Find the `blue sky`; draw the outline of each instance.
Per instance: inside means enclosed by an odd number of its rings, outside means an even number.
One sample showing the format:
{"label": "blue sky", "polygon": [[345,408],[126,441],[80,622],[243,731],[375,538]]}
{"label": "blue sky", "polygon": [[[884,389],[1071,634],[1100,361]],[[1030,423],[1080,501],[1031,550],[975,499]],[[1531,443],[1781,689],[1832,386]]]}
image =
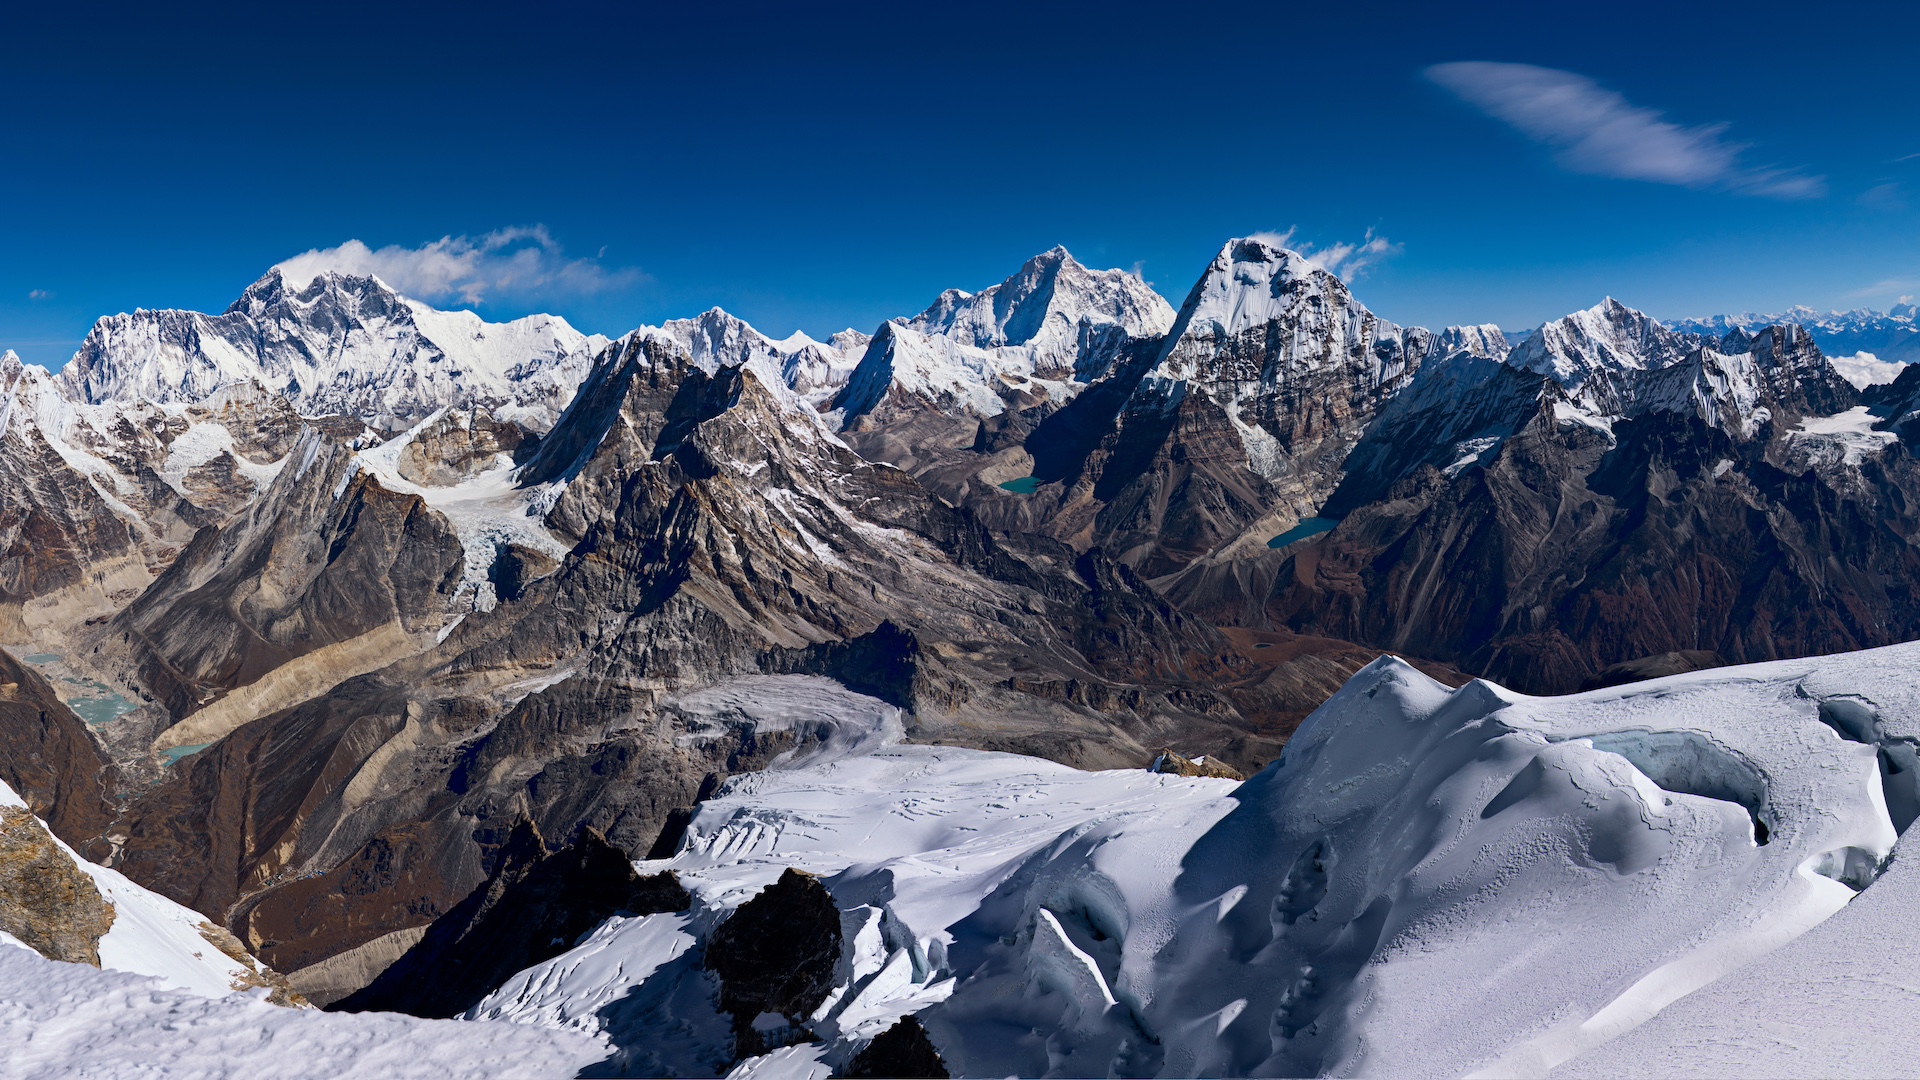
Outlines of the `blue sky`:
{"label": "blue sky", "polygon": [[1297,243],[1333,252],[1374,239],[1371,259],[1345,261],[1363,301],[1398,323],[1532,325],[1610,295],[1665,317],[1792,305],[1883,307],[1920,289],[1920,130],[1909,55],[1920,18],[1911,5],[1697,4],[1058,4],[985,2],[964,5],[476,3],[436,10],[394,2],[163,10],[160,5],[10,12],[0,51],[0,345],[57,368],[97,316],[138,307],[222,308],[273,263],[357,240],[426,299],[500,318],[546,309],[607,334],[721,305],[773,334],[829,332],[919,310],[944,287],[983,288],[1056,242],[1092,265],[1135,267],[1176,305],[1222,240],[1255,231],[1292,231]]}

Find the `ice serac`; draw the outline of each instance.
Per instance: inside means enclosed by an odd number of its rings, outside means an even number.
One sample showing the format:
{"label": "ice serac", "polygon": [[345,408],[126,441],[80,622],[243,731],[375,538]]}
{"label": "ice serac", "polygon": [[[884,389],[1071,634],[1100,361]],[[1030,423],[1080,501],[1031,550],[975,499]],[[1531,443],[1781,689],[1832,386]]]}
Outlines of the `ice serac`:
{"label": "ice serac", "polygon": [[286,397],[304,415],[348,414],[390,433],[405,429],[443,406],[482,407],[535,431],[551,426],[603,339],[581,334],[556,316],[536,315],[501,324],[488,323],[469,311],[440,311],[404,297],[374,277],[327,272],[306,281],[289,281],[276,268],[249,287],[227,311],[217,316],[179,310],[141,311],[100,319],[59,378],[73,399],[90,402],[183,404],[202,401],[223,387],[252,381]]}

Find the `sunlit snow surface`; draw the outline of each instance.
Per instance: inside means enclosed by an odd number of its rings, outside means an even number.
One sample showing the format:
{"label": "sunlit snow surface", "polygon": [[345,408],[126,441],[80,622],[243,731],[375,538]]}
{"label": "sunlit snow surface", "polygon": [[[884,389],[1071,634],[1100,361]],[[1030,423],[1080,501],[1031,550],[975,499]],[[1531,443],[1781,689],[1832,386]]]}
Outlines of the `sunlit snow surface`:
{"label": "sunlit snow surface", "polygon": [[194,1077],[202,1080],[364,1077],[442,1079],[448,1077],[568,1077],[601,1054],[591,1041],[565,1033],[386,1014],[332,1014],[279,1007],[242,994],[214,999],[162,987],[149,978],[46,960],[23,948],[0,945],[0,1075],[10,1080],[54,1080],[60,1078]]}
{"label": "sunlit snow surface", "polygon": [[[697,813],[679,855],[641,869],[675,868],[696,898],[690,913],[611,921],[570,952],[517,976],[472,1014],[605,1034],[627,1073],[707,1075],[729,1067],[728,1039],[699,945],[725,915],[791,865],[820,874],[840,905],[848,949],[838,989],[810,1023],[821,1040],[738,1066],[755,1075],[803,1075],[837,1067],[900,1014],[918,1013],[956,1075],[1537,1074],[1628,1032],[1677,998],[1785,944],[1839,910],[1874,879],[1896,839],[1887,794],[1904,824],[1920,809],[1912,774],[1920,701],[1906,675],[1920,659],[1918,644],[1843,656],[1723,669],[1558,699],[1527,698],[1479,681],[1454,692],[1390,658],[1368,666],[1305,723],[1280,762],[1244,784],[1124,771],[1085,773],[1019,756],[894,743],[805,758],[731,781]],[[734,700],[781,697],[781,680],[768,678]],[[847,706],[885,721],[885,707],[847,693]],[[829,751],[860,726],[824,738]]]}

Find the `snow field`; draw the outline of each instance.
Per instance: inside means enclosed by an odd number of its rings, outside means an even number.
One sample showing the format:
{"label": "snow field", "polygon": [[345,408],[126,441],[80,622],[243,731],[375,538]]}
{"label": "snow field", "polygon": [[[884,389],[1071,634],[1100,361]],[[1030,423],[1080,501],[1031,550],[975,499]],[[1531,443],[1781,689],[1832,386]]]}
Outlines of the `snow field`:
{"label": "snow field", "polygon": [[696,898],[690,913],[610,921],[570,952],[516,977],[471,1014],[604,1035],[635,1070],[697,1075],[727,1070],[730,1043],[699,956],[706,933],[790,865],[820,875],[840,906],[847,945],[840,985],[809,1023],[820,1039],[739,1064],[736,1075],[795,1075],[838,1066],[902,1014],[918,1014],[957,1075],[1307,1075],[1320,1073],[1537,1075],[1622,1036],[1690,992],[1796,939],[1872,885],[1895,841],[1888,794],[1920,804],[1880,762],[1920,732],[1920,705],[1902,673],[1920,657],[1919,644],[1852,655],[1715,670],[1557,699],[1528,698],[1480,681],[1452,691],[1387,657],[1364,669],[1305,723],[1281,760],[1244,784],[1121,771],[1085,773],[1029,758],[856,737],[879,728],[887,710],[847,692],[771,678],[728,686],[688,708],[791,714],[804,689],[816,715],[841,707],[867,717],[822,734],[818,751],[731,781],[696,814],[678,854],[639,869],[674,869]]}

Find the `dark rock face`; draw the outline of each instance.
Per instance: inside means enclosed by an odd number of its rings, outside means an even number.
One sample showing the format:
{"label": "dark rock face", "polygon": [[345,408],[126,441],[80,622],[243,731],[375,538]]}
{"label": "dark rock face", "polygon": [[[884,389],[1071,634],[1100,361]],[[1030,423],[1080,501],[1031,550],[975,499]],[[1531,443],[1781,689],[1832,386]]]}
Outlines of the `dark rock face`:
{"label": "dark rock face", "polygon": [[[349,630],[394,615],[422,652],[380,656],[381,666],[249,719],[132,801],[121,869],[159,892],[217,916],[280,970],[297,970],[386,934],[434,922],[481,884],[512,823],[527,819],[551,837],[589,826],[625,852],[648,852],[675,811],[693,805],[702,785],[762,766],[794,745],[792,734],[741,724],[695,735],[667,706],[673,695],[742,675],[819,674],[909,710],[915,737],[1033,753],[1092,766],[1136,766],[1167,741],[1251,766],[1277,754],[1278,739],[1244,730],[1232,683],[1256,672],[1214,630],[1171,606],[1127,568],[1043,537],[997,536],[966,510],[942,503],[904,472],[863,462],[746,369],[699,369],[673,341],[641,336],[607,351],[567,413],[525,464],[528,483],[570,477],[544,524],[570,550],[556,564],[527,559],[492,611],[471,611],[440,640],[427,633],[447,612],[441,573],[458,559],[433,511],[350,477],[332,504],[327,449],[285,499],[314,501],[243,544],[238,520],[191,558],[192,576],[220,586],[188,589],[185,565],[128,616],[166,633],[165,611],[217,610],[261,581],[294,581],[275,617]],[[332,589],[308,534],[321,532],[373,584],[350,597]],[[162,737],[176,737],[255,684],[246,682]],[[243,633],[244,645],[213,654],[267,656],[268,649]]]}
{"label": "dark rock face", "polygon": [[1580,688],[1584,691],[1634,683],[1677,674],[1726,666],[1726,661],[1713,652],[1701,650],[1688,650],[1661,654],[1614,664],[1602,670],[1584,682]]}
{"label": "dark rock face", "polygon": [[39,673],[0,650],[0,776],[55,833],[80,852],[104,853],[104,837],[115,814],[108,792],[114,787],[115,771],[86,729],[84,722],[59,699],[55,691]]}
{"label": "dark rock face", "polygon": [[929,1078],[933,1080],[946,1080],[950,1075],[945,1063],[934,1046],[924,1026],[913,1016],[906,1016],[876,1037],[852,1059],[843,1075],[852,1078]]}
{"label": "dark rock face", "polygon": [[[387,628],[393,640],[379,642],[373,659],[388,663],[409,633],[432,629],[444,621],[448,598],[458,581],[463,551],[444,520],[416,496],[391,493],[353,465],[348,450],[309,430],[274,485],[242,516],[224,528],[206,528],[158,580],[112,622],[105,646],[122,654],[128,671],[180,721],[303,655]],[[226,732],[215,729],[192,741],[208,741]]]}
{"label": "dark rock face", "polygon": [[99,940],[111,927],[116,913],[90,879],[56,843],[30,812],[16,807],[0,807],[0,928],[50,959],[100,966]]}
{"label": "dark rock face", "polygon": [[685,909],[690,898],[670,873],[643,878],[636,874],[627,856],[590,831],[550,855],[532,823],[518,824],[496,855],[498,863],[486,882],[430,926],[423,938],[369,986],[329,1006],[332,1011],[395,1011],[434,1018],[457,1017],[518,972],[564,952],[582,936],[614,914],[640,915]]}
{"label": "dark rock face", "polygon": [[1762,438],[1738,441],[1697,417],[1662,411],[1613,424],[1613,439],[1583,424],[1559,422],[1546,398],[1540,412],[1485,465],[1449,478],[1427,468],[1401,482],[1388,498],[1356,509],[1331,534],[1280,566],[1267,609],[1272,624],[1442,659],[1532,693],[1571,692],[1611,664],[1655,654],[1703,649],[1736,663],[1871,647],[1920,635],[1920,610],[1908,586],[1920,566],[1905,538],[1920,489],[1920,467],[1903,447],[1866,451],[1855,465],[1840,464],[1841,448],[1773,427]]}
{"label": "dark rock face", "polygon": [[790,868],[774,883],[741,906],[716,929],[705,945],[705,966],[720,979],[720,1009],[733,1017],[737,1049],[741,1058],[766,1051],[754,1024],[756,1018],[768,1013],[781,1015],[796,1029],[825,1001],[834,984],[835,968],[843,949],[839,914],[830,895],[814,876]]}

